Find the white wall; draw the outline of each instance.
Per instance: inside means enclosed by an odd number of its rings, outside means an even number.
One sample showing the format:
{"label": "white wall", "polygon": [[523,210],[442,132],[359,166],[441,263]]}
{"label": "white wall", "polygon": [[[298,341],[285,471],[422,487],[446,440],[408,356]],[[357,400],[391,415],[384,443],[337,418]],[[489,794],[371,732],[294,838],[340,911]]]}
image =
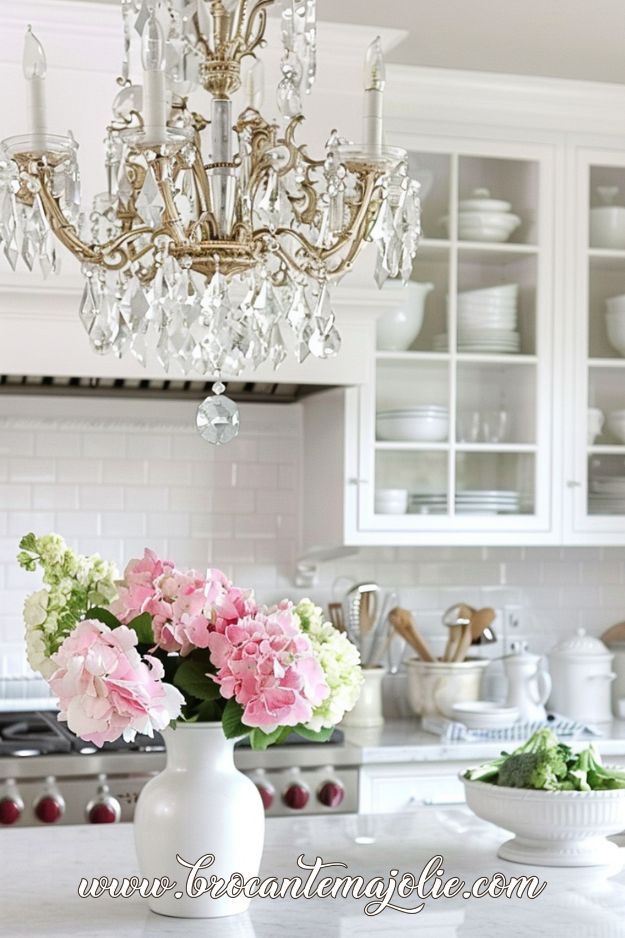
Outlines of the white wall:
{"label": "white wall", "polygon": [[[23,668],[21,609],[25,594],[36,587],[37,577],[20,571],[14,559],[21,534],[57,530],[80,552],[96,551],[122,565],[149,545],[182,566],[220,566],[240,584],[254,586],[263,600],[302,594],[292,585],[300,528],[302,423],[299,405],[242,405],[241,437],[220,449],[205,444],[193,430],[193,403],[23,397],[0,397],[0,645],[14,674]],[[320,585],[312,594],[326,602],[336,577],[372,578],[399,590],[401,602],[413,609],[424,631],[442,640],[441,611],[460,598],[474,605],[521,606],[518,628],[507,637],[527,637],[536,650],[546,651],[557,637],[581,625],[596,633],[625,617],[625,549],[575,548],[372,548],[320,567]]]}

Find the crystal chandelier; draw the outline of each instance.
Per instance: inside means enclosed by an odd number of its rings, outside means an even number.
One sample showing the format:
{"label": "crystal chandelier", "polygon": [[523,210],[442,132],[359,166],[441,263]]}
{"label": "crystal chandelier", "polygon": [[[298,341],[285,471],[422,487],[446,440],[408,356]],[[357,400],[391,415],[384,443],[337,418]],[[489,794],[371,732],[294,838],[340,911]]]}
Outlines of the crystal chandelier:
{"label": "crystal chandelier", "polygon": [[[382,121],[384,69],[379,38],[370,45],[365,60],[364,143],[355,146],[332,132],[320,160],[295,140],[302,120],[302,97],[315,80],[316,0],[279,0],[282,43],[277,101],[282,118],[278,125],[260,114],[264,78],[257,52],[263,44],[269,0],[158,0],[152,8],[143,0],[122,0],[124,61],[103,151],[107,190],[96,196],[90,214],[81,210],[77,144],[72,136],[50,134],[46,123],[44,50],[28,27],[22,62],[29,93],[29,134],[4,139],[0,153],[0,243],[13,269],[20,258],[30,270],[37,260],[45,276],[57,268],[56,238],[81,262],[85,283],[78,315],[97,353],[131,354],[143,365],[153,350],[165,371],[172,365],[216,379],[215,395],[199,406],[198,429],[211,442],[225,442],[238,432],[237,408],[224,396],[221,381],[270,361],[277,369],[291,345],[298,361],[336,356],[341,343],[331,303],[330,284],[348,271],[365,242],[377,243],[376,283],[381,287],[387,277],[409,278],[420,232],[419,184],[408,177],[405,151],[384,144]],[[131,54],[135,32],[141,37],[142,85],[130,82]],[[199,86],[211,95],[207,115],[191,110],[188,97]],[[243,84],[244,110],[233,120],[231,95]]]}

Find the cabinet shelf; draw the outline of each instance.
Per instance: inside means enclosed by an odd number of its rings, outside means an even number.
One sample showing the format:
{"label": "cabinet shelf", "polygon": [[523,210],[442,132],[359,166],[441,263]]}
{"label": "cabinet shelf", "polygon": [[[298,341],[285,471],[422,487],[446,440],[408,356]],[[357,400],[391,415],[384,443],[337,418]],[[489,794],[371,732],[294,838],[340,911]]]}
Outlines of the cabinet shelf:
{"label": "cabinet shelf", "polygon": [[472,362],[488,364],[489,363],[496,363],[514,365],[520,365],[533,364],[537,363],[538,359],[537,355],[518,355],[482,353],[465,353],[457,352],[456,357],[459,361],[466,362]]}
{"label": "cabinet shelf", "polygon": [[537,446],[533,444],[501,443],[497,444],[483,443],[468,443],[458,442],[455,446],[456,451],[462,453],[482,453],[487,454],[491,453],[495,454],[504,453],[516,454],[537,453]]}
{"label": "cabinet shelf", "polygon": [[625,444],[596,444],[588,447],[588,453],[598,455],[625,455]]}
{"label": "cabinet shelf", "polygon": [[504,242],[495,242],[465,241],[459,240],[454,242],[457,246],[459,253],[476,253],[510,255],[528,255],[537,254],[539,249],[537,245],[531,244]]}
{"label": "cabinet shelf", "polygon": [[427,361],[434,362],[445,362],[449,360],[450,356],[449,352],[417,351],[389,351],[379,350],[375,353],[377,361],[406,363]]}
{"label": "cabinet shelf", "polygon": [[592,269],[622,272],[625,265],[625,250],[610,249],[588,248],[588,254],[589,264]]}
{"label": "cabinet shelf", "polygon": [[625,368],[625,358],[588,358],[588,368],[604,368],[608,369],[612,368],[621,369]]}
{"label": "cabinet shelf", "polygon": [[432,443],[424,442],[405,442],[383,441],[376,441],[375,445],[375,449],[379,451],[392,451],[443,452],[448,451],[451,445],[447,442]]}

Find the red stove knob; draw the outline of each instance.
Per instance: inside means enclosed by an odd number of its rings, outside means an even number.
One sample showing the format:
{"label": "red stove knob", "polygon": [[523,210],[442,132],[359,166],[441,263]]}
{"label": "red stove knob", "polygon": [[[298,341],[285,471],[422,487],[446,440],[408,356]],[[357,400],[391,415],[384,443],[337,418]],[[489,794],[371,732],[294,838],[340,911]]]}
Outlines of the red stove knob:
{"label": "red stove knob", "polygon": [[15,823],[20,817],[22,813],[22,805],[16,800],[9,797],[0,799],[0,824],[5,825],[10,825]]}
{"label": "red stove knob", "polygon": [[273,804],[275,796],[275,789],[268,784],[256,782],[256,786],[261,798],[265,810],[268,810]]}
{"label": "red stove knob", "polygon": [[283,794],[282,799],[286,806],[294,810],[301,810],[305,808],[309,800],[310,793],[307,787],[301,783],[291,783]]}
{"label": "red stove knob", "polygon": [[345,795],[345,791],[342,785],[337,781],[326,781],[320,788],[317,793],[318,801],[326,807],[335,808],[341,804]]}
{"label": "red stove knob", "polygon": [[54,823],[59,820],[62,815],[64,810],[64,806],[61,801],[51,795],[43,795],[36,803],[34,808],[36,817],[42,822],[47,824]]}
{"label": "red stove knob", "polygon": [[109,799],[94,803],[87,808],[87,818],[88,822],[94,824],[115,823],[120,820],[121,810],[119,803],[113,799]]}

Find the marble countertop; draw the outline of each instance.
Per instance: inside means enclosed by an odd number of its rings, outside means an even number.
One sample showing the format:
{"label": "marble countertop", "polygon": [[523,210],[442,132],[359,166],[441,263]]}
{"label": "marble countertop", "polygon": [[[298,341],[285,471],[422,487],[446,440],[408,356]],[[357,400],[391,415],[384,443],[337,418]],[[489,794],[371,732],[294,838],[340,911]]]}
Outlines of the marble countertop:
{"label": "marble countertop", "polygon": [[[261,876],[296,876],[296,858],[303,853],[310,862],[317,856],[347,864],[347,873],[387,877],[389,869],[419,874],[433,855],[443,855],[445,877],[458,876],[470,886],[476,878],[499,871],[508,877],[534,873],[548,885],[538,898],[482,898],[426,899],[423,911],[413,915],[387,909],[373,918],[364,914],[364,901],[351,898],[254,900],[248,914],[210,921],[166,918],[151,913],[142,899],[80,899],[76,892],[80,878],[105,875],[121,877],[137,873],[130,825],[49,829],[25,828],[0,832],[0,935],[14,938],[101,938],[119,935],[125,938],[160,938],[164,936],[227,938],[316,938],[394,938],[398,935],[433,938],[492,938],[549,935],[606,938],[625,935],[625,871],[575,870],[524,867],[497,859],[496,850],[507,834],[475,817],[464,807],[441,809],[426,806],[408,815],[365,817],[346,816],[270,819]],[[418,900],[396,900],[404,906],[416,905]]]}
{"label": "marble countertop", "polygon": [[[401,719],[387,721],[382,727],[369,729],[344,728],[346,745],[354,747],[355,764],[412,763],[410,762],[483,760],[499,755],[502,749],[513,747],[519,744],[499,741],[463,741],[444,743],[437,736],[423,730],[418,720]],[[576,738],[566,737],[565,741],[581,747],[591,742],[603,756],[625,756],[625,721],[615,720],[611,725],[602,726],[602,736],[591,737],[587,735]]]}

